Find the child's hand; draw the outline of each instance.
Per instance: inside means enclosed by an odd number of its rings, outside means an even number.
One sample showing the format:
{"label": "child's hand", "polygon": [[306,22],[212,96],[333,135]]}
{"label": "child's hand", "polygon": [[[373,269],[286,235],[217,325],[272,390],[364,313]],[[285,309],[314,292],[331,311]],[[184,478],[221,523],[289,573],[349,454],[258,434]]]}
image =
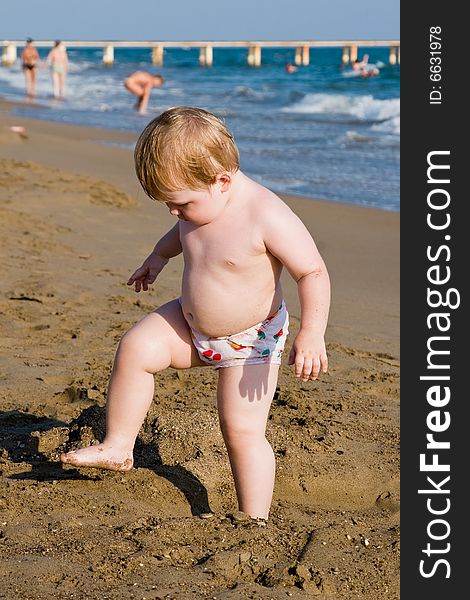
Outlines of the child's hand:
{"label": "child's hand", "polygon": [[312,380],[316,380],[320,372],[326,373],[328,368],[328,361],[325,344],[323,336],[316,335],[304,330],[300,330],[294,341],[288,360],[289,365],[295,364],[295,373],[296,377],[300,377],[305,381]]}
{"label": "child's hand", "polygon": [[135,271],[128,280],[127,285],[131,286],[135,283],[135,291],[140,293],[141,290],[148,291],[148,285],[153,283],[156,279],[158,275],[167,263],[169,259],[153,254],[151,254],[144,262],[142,266]]}

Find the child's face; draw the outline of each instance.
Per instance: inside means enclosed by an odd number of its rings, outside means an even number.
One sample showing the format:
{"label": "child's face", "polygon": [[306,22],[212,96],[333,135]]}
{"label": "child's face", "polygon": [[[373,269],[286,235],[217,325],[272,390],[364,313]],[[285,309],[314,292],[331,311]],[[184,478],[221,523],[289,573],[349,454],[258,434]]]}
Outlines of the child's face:
{"label": "child's face", "polygon": [[210,223],[222,213],[225,207],[228,197],[224,192],[228,191],[227,184],[225,181],[220,182],[219,177],[216,182],[206,190],[185,190],[174,192],[168,194],[169,199],[165,202],[171,214],[177,217],[181,220],[189,222],[199,226]]}

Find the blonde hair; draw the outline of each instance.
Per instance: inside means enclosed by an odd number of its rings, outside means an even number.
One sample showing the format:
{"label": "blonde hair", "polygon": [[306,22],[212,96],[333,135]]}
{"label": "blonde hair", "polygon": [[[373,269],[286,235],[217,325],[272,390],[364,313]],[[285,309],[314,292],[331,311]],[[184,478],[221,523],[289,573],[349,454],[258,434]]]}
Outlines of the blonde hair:
{"label": "blonde hair", "polygon": [[168,193],[189,189],[195,190],[206,189],[216,181],[217,175],[225,171],[236,172],[239,168],[239,154],[232,135],[221,120],[205,110],[193,107],[180,106],[169,109],[148,124],[141,134],[136,144],[134,155],[136,174],[146,194],[155,200],[164,201]]}

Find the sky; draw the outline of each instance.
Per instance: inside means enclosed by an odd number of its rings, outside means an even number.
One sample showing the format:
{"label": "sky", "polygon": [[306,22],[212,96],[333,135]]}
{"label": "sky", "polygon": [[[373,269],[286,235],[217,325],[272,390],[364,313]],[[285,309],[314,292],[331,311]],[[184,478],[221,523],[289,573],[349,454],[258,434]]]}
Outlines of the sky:
{"label": "sky", "polygon": [[6,0],[0,19],[0,40],[22,40],[29,36],[37,40],[135,40],[154,41],[175,40],[348,40],[399,39],[399,24],[400,0],[56,0],[24,1]]}

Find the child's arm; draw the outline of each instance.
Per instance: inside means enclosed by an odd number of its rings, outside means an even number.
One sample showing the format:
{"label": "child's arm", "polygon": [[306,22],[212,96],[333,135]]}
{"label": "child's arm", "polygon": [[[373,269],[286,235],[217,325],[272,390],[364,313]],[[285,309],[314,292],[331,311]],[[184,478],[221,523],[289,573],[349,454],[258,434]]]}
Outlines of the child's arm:
{"label": "child's arm", "polygon": [[130,286],[135,283],[135,291],[139,293],[141,289],[148,291],[148,285],[154,282],[158,275],[171,258],[177,256],[182,252],[182,248],[179,235],[179,223],[176,223],[174,227],[169,231],[159,240],[151,253],[140,267],[132,274],[127,283]]}
{"label": "child's arm", "polygon": [[327,324],[330,301],[330,283],[327,269],[309,232],[297,216],[283,203],[275,203],[266,219],[266,227],[264,236],[267,249],[283,263],[297,284],[301,310],[300,330],[294,340],[288,364],[295,364],[295,375],[305,380],[316,379],[321,371],[327,372],[328,364],[324,336]]}
{"label": "child's arm", "polygon": [[295,373],[297,377],[301,377],[306,382],[309,378],[315,380],[321,371],[327,372],[328,366],[328,361],[324,339],[328,316],[330,300],[330,287],[329,276],[322,260],[323,267],[319,264],[317,268],[303,276],[297,281],[298,291],[301,307],[301,317],[300,330],[293,343],[292,349],[287,364],[295,364]]}

